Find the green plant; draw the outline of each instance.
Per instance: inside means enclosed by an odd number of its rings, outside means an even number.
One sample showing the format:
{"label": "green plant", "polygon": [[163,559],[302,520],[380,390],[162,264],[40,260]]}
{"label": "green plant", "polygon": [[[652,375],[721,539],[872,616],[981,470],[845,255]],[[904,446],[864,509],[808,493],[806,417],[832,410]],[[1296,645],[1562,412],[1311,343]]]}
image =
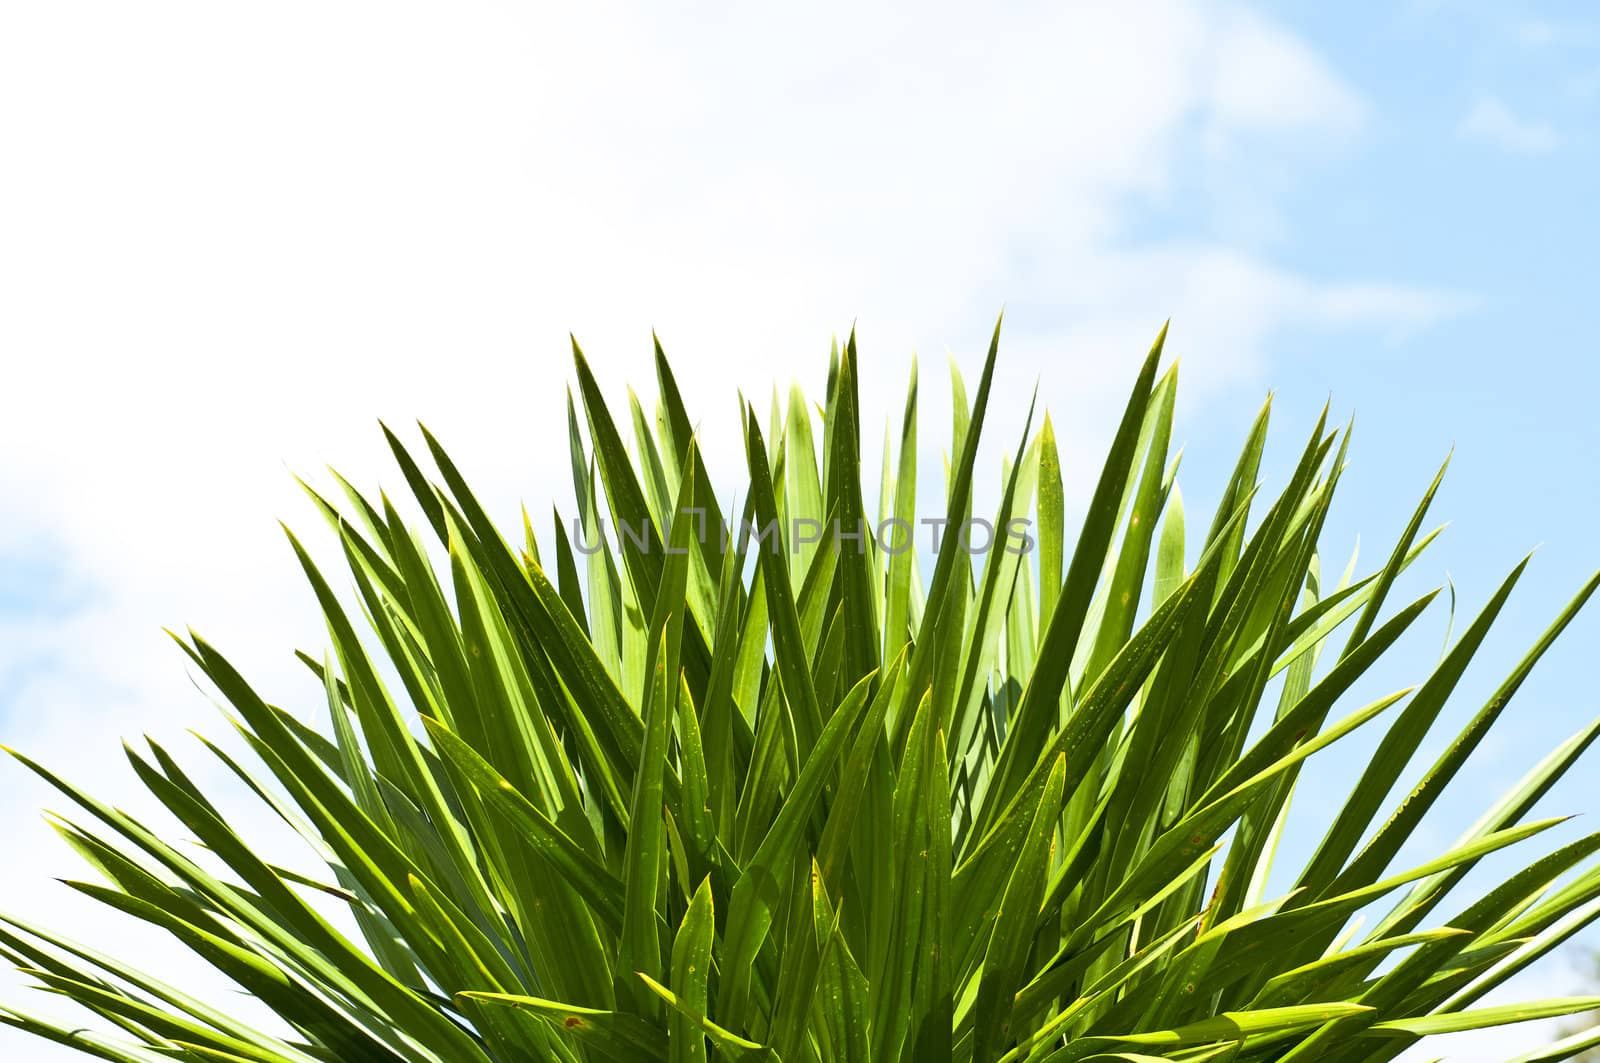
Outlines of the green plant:
{"label": "green plant", "polygon": [[[586,434],[569,402],[572,462],[583,534],[508,546],[434,437],[423,433],[439,487],[392,433],[388,438],[426,526],[416,534],[388,498],[367,498],[341,479],[344,508],[311,493],[338,536],[368,630],[291,536],[327,620],[332,656],[300,655],[320,683],[320,726],[265,701],[198,635],[179,642],[224,699],[260,767],[209,747],[327,863],[326,881],[265,864],[161,745],[128,755],[149,790],[229,870],[215,875],[128,816],[19,756],[85,811],[58,830],[110,883],[71,886],[172,934],[281,1016],[296,1033],[265,1033],[35,924],[6,919],[0,948],[42,984],[126,1030],[122,1041],[4,1009],[2,1020],[112,1060],[925,1060],[1382,1060],[1424,1035],[1594,1008],[1600,997],[1472,1009],[1479,997],[1600,913],[1599,833],[1530,858],[1511,878],[1435,920],[1449,893],[1481,858],[1552,827],[1524,815],[1600,732],[1593,724],[1551,753],[1449,850],[1421,866],[1391,870],[1397,853],[1539,658],[1597,587],[1593,578],[1386,820],[1376,817],[1524,570],[1520,563],[1418,686],[1336,714],[1345,694],[1422,614],[1433,593],[1384,615],[1393,582],[1434,537],[1423,530],[1435,478],[1381,570],[1325,581],[1316,544],[1344,465],[1348,434],[1319,421],[1280,496],[1256,500],[1268,410],[1258,416],[1192,568],[1170,442],[1176,370],[1160,374],[1161,340],[1145,360],[1074,544],[1065,537],[1061,464],[1048,418],[1007,465],[995,528],[1033,512],[1036,550],[990,549],[977,565],[947,533],[925,584],[914,551],[795,533],[797,517],[855,527],[865,518],[854,340],[833,357],[821,424],[797,392],[764,433],[752,408],[743,424],[751,486],[737,519],[715,496],[669,366],[657,347],[660,401],[653,426],[635,401],[633,455],[574,346]],[[1268,872],[1303,760],[1383,715],[1388,730],[1289,894],[1268,898]],[[970,410],[958,375],[949,480],[936,508],[954,524],[966,520],[997,351],[992,344]],[[898,446],[886,454],[878,522],[917,513],[917,383],[914,371]],[[347,906],[363,940],[348,940],[326,917],[326,904]],[[1390,907],[1363,935],[1352,917],[1377,902]],[[635,534],[599,537],[602,514]]]}
{"label": "green plant", "polygon": [[[1576,1021],[1562,1026],[1560,1041],[1572,1063],[1600,1063],[1600,1027],[1592,1017],[1581,1017]],[[1593,985],[1600,981],[1600,952],[1588,947],[1580,952],[1586,982]]]}

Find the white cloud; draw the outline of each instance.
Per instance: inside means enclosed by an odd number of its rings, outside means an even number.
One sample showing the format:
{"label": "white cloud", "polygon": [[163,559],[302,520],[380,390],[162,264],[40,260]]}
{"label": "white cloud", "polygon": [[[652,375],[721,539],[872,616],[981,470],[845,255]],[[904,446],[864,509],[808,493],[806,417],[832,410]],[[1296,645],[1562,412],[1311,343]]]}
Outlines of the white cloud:
{"label": "white cloud", "polygon": [[1548,123],[1520,118],[1502,101],[1490,95],[1479,99],[1458,125],[1458,134],[1464,138],[1512,152],[1524,154],[1546,154],[1556,149],[1561,143],[1560,134]]}
{"label": "white cloud", "polygon": [[1535,17],[1522,20],[1515,27],[1515,36],[1526,47],[1537,49],[1556,47],[1581,47],[1592,45],[1597,39],[1596,27],[1586,22],[1572,21],[1560,21]]}
{"label": "white cloud", "polygon": [[1567,79],[1565,88],[1568,95],[1580,101],[1586,102],[1593,101],[1600,93],[1600,66],[1573,75]]}
{"label": "white cloud", "polygon": [[[1173,314],[1190,398],[1254,375],[1274,334],[1296,327],[1416,328],[1455,309],[1448,297],[1414,289],[1306,278],[1220,245],[1125,247],[1121,235],[1142,204],[1172,193],[1185,129],[1204,128],[1215,150],[1349,137],[1360,130],[1367,106],[1302,40],[1238,7],[1195,0],[1142,0],[984,12],[952,4],[900,14],[848,5],[783,13],[710,3],[669,13],[640,5],[425,9],[287,2],[266,10],[202,3],[7,6],[0,20],[0,329],[10,401],[0,424],[0,557],[13,566],[44,561],[84,598],[64,616],[0,618],[0,675],[8,702],[0,736],[141,809],[111,736],[221,729],[156,626],[194,623],[287,705],[315,707],[288,650],[324,641],[272,518],[316,531],[284,468],[313,473],[323,461],[394,487],[372,420],[427,420],[504,515],[523,497],[536,513],[566,491],[562,386],[569,376],[566,330],[576,331],[608,387],[650,380],[648,329],[659,328],[724,469],[737,467],[732,400],[737,386],[763,400],[773,380],[797,373],[815,390],[828,337],[860,316],[867,392],[880,416],[896,405],[910,351],[979,350],[1000,304],[1012,304],[996,436],[1009,439],[1034,376],[1085,445],[1162,319]],[[10,866],[0,904],[104,929],[45,879],[75,866],[31,811],[52,798],[7,767],[0,805]]]}
{"label": "white cloud", "polygon": [[1313,135],[1321,139],[1347,136],[1361,129],[1367,118],[1367,103],[1304,42],[1287,30],[1242,10],[1222,19],[1212,52],[1214,117],[1219,125],[1243,132],[1255,131]]}

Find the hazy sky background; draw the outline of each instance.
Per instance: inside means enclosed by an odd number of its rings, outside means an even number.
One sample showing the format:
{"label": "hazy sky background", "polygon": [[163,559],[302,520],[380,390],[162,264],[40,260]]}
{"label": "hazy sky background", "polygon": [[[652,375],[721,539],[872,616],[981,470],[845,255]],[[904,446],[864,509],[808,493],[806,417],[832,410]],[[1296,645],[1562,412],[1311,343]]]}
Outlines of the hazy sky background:
{"label": "hazy sky background", "polygon": [[[278,3],[11,3],[0,8],[0,739],[142,809],[116,741],[151,731],[211,778],[185,727],[226,728],[159,627],[194,624],[282,703],[310,710],[319,694],[289,653],[325,640],[275,519],[321,532],[289,476],[333,464],[360,483],[395,485],[373,420],[428,422],[508,521],[522,499],[539,519],[569,495],[563,406],[572,329],[611,392],[650,391],[649,329],[660,330],[721,470],[737,472],[736,388],[759,398],[795,376],[818,392],[830,336],[859,325],[870,441],[900,401],[912,351],[922,358],[925,438],[949,422],[942,370],[948,352],[972,374],[1001,304],[1007,319],[987,470],[1016,436],[1035,379],[1062,437],[1069,479],[1080,490],[1100,463],[1112,411],[1163,318],[1183,367],[1178,430],[1191,513],[1208,508],[1266,391],[1276,391],[1271,486],[1325,400],[1357,421],[1351,468],[1325,539],[1332,568],[1361,535],[1366,567],[1378,565],[1440,460],[1457,447],[1433,516],[1454,523],[1406,581],[1417,592],[1454,576],[1463,624],[1525,551],[1544,545],[1427,753],[1453,734],[1599,560],[1595,425],[1600,12],[1581,2],[1244,3],[1122,0],[1046,5],[808,5],[803,13],[742,6]],[[1594,717],[1599,613],[1582,617],[1529,683],[1427,833],[1436,852],[1549,748]],[[168,944],[71,904],[49,876],[82,871],[36,813],[62,804],[13,765],[0,765],[1,908],[70,921],[94,942],[140,948],[156,968],[179,964]],[[1305,777],[1286,849],[1315,843],[1362,749],[1360,736]],[[1398,650],[1405,667],[1373,678],[1389,688],[1422,678],[1445,634],[1442,602]],[[1527,1028],[1439,1044],[1455,1060],[1498,1060],[1545,1031]],[[1575,966],[1558,960],[1517,984],[1524,995],[1580,989]],[[1545,802],[1554,811],[1594,810],[1593,762]],[[5,1058],[55,1059],[47,1047],[0,1036]]]}

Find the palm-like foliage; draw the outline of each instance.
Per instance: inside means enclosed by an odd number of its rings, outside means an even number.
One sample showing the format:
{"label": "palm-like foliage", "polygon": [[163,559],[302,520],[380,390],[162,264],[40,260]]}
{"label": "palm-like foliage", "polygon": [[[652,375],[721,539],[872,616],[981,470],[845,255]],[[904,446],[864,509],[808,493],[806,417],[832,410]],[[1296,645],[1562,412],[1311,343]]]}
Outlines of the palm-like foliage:
{"label": "palm-like foliage", "polygon": [[[1517,583],[1521,564],[1418,685],[1350,711],[1343,696],[1421,615],[1433,595],[1385,610],[1395,579],[1433,539],[1423,526],[1436,479],[1378,572],[1325,581],[1317,541],[1340,477],[1348,435],[1319,422],[1278,498],[1256,497],[1268,411],[1262,410],[1204,536],[1188,531],[1169,447],[1176,373],[1160,374],[1160,341],[1143,366],[1069,556],[1059,454],[1047,419],[1007,466],[995,528],[1034,514],[1034,552],[991,549],[977,565],[948,533],[926,578],[913,551],[796,533],[802,517],[854,528],[917,514],[917,387],[914,373],[898,446],[888,448],[875,520],[864,512],[855,345],[834,354],[821,424],[797,393],[764,432],[752,408],[744,415],[750,488],[737,514],[716,499],[668,363],[657,348],[660,399],[653,425],[635,402],[631,451],[579,352],[579,404],[571,409],[572,468],[584,534],[508,545],[437,441],[424,436],[433,474],[389,436],[426,527],[344,483],[340,506],[313,492],[348,560],[353,603],[293,544],[327,619],[331,656],[303,655],[324,700],[318,725],[262,700],[218,650],[197,636],[182,642],[260,763],[210,747],[327,862],[321,882],[265,863],[160,745],[128,756],[152,793],[229,871],[217,875],[138,823],[22,757],[84,810],[58,829],[108,882],[72,887],[171,933],[282,1017],[294,1033],[263,1032],[37,925],[7,919],[0,948],[39,981],[127,1031],[122,1041],[3,1009],[2,1020],[113,1060],[821,1060],[1382,1060],[1424,1035],[1595,1007],[1596,998],[1474,1009],[1476,1000],[1600,914],[1599,834],[1524,859],[1522,871],[1468,902],[1451,891],[1483,857],[1550,828],[1524,816],[1600,731],[1586,727],[1536,767],[1448,851],[1417,867],[1391,865],[1541,655],[1597,586],[1592,579],[1386,819],[1379,813]],[[1303,761],[1381,716],[1388,730],[1289,893],[1269,897],[1269,870]],[[992,345],[969,410],[959,377],[947,491],[934,508],[955,526],[967,518],[996,357]],[[348,906],[361,940],[337,930],[328,903]],[[1355,914],[1377,903],[1387,911],[1363,932]]]}

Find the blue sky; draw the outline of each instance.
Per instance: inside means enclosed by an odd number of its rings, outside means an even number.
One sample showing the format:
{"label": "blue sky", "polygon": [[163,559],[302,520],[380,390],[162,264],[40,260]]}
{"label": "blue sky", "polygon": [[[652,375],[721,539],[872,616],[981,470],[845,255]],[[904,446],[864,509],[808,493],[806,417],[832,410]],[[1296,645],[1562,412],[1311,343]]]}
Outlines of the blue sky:
{"label": "blue sky", "polygon": [[[1465,718],[1600,559],[1595,367],[1600,14],[1584,3],[1245,4],[1190,0],[1003,8],[829,8],[783,17],[703,3],[669,19],[641,7],[403,9],[285,3],[264,14],[206,4],[10,5],[0,30],[0,342],[8,367],[0,443],[0,737],[137,799],[118,765],[117,736],[218,726],[158,629],[193,622],[289,702],[306,692],[286,651],[321,639],[273,522],[314,526],[287,477],[332,462],[358,479],[389,481],[372,418],[428,420],[507,516],[566,494],[562,399],[571,327],[612,389],[647,379],[648,329],[659,328],[715,443],[731,426],[735,386],[757,395],[795,375],[815,389],[828,336],[858,321],[877,415],[894,409],[912,350],[930,382],[948,349],[971,372],[998,307],[1008,308],[995,438],[1010,441],[1035,378],[1060,430],[1077,490],[1100,458],[1112,406],[1159,321],[1170,315],[1184,379],[1178,429],[1191,512],[1209,504],[1264,393],[1275,391],[1275,475],[1326,400],[1358,420],[1351,467],[1325,541],[1376,566],[1445,452],[1456,456],[1432,515],[1453,524],[1406,582],[1414,593],[1454,576],[1465,621],[1526,549],[1542,548],[1441,730]],[[1600,711],[1591,680],[1600,613],[1582,617],[1528,685],[1433,830],[1441,846],[1537,757]],[[73,867],[32,813],[48,796],[7,771],[0,792],[12,870],[0,882],[0,906],[69,913],[47,877]],[[1443,639],[1442,607],[1402,650],[1411,666],[1374,681],[1415,682]],[[1301,789],[1307,817],[1362,750],[1358,740]],[[1582,777],[1550,796],[1552,811],[1594,809]],[[1503,1058],[1506,1044],[1479,1039],[1451,1058]],[[925,384],[925,424],[945,424],[940,389]],[[1530,992],[1576,989],[1562,966]]]}

